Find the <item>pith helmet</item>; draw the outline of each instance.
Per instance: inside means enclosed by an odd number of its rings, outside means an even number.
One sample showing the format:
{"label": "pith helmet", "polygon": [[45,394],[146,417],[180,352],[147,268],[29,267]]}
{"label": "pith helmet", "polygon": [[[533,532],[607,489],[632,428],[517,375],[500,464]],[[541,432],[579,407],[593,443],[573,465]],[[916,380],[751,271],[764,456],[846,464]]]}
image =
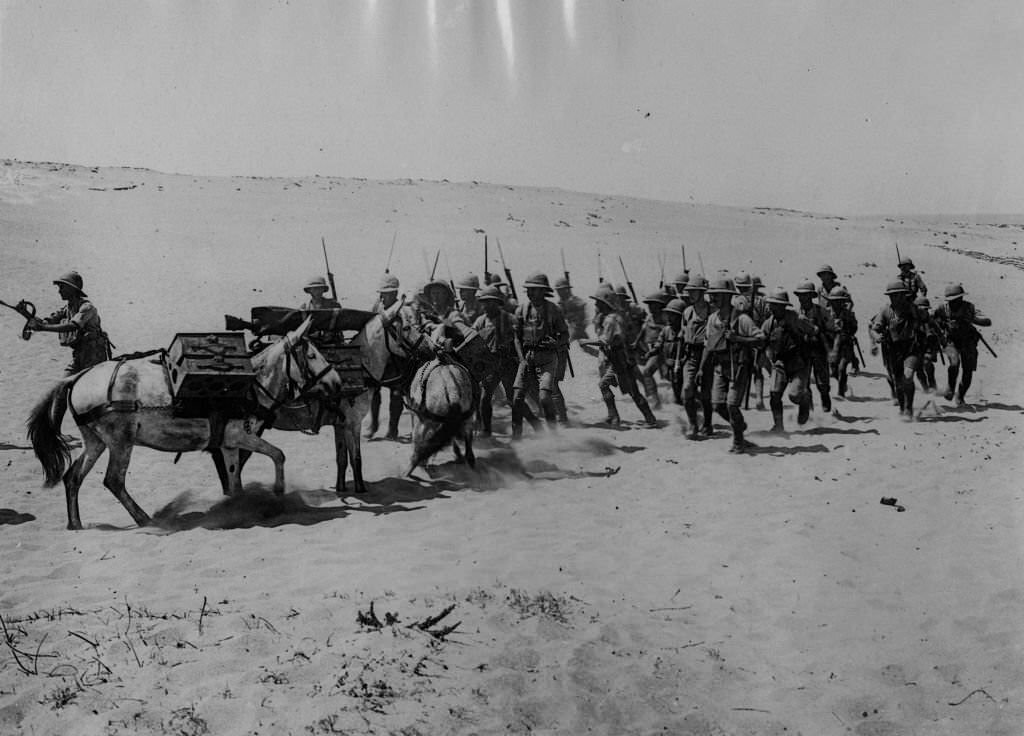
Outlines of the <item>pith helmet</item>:
{"label": "pith helmet", "polygon": [[833,288],[829,293],[827,298],[831,301],[850,301],[850,295],[845,286],[840,285]]}
{"label": "pith helmet", "polygon": [[816,272],[815,271],[816,275],[826,274],[830,274],[834,277],[837,275],[831,266],[827,264],[822,264],[824,265],[819,266]]}
{"label": "pith helmet", "polygon": [[557,278],[554,287],[557,291],[557,289],[566,289],[571,288],[571,284],[568,277],[563,275]]}
{"label": "pith helmet", "polygon": [[456,288],[462,290],[462,289],[475,290],[480,288],[480,281],[477,275],[472,273],[469,273],[460,279],[460,281],[456,283]]}
{"label": "pith helmet", "polygon": [[762,278],[758,275],[754,275],[752,278],[752,286],[755,291],[763,286],[763,282]]}
{"label": "pith helmet", "polygon": [[390,274],[384,274],[381,278],[378,285],[378,293],[398,292],[400,283],[397,277]]}
{"label": "pith helmet", "polygon": [[922,295],[917,297],[914,301],[915,306],[926,308],[930,308],[930,301],[927,296]]}
{"label": "pith helmet", "polygon": [[550,284],[547,275],[540,272],[536,272],[529,275],[523,283],[523,288],[538,288],[551,291]]}
{"label": "pith helmet", "polygon": [[440,279],[434,279],[426,283],[423,288],[423,295],[429,299],[432,292],[438,289],[442,289],[448,297],[450,301],[454,301],[455,296],[448,282]]}
{"label": "pith helmet", "polygon": [[789,293],[783,287],[774,288],[765,299],[766,302],[772,304],[780,304],[788,306],[791,305]]}
{"label": "pith helmet", "polygon": [[689,274],[686,270],[675,277],[673,283],[677,285],[681,284],[684,285],[689,282]]}
{"label": "pith helmet", "polygon": [[491,273],[488,283],[491,285],[500,285],[504,283],[501,277],[498,273]]}
{"label": "pith helmet", "polygon": [[625,285],[617,285],[614,289],[615,292],[622,301],[624,303],[629,303],[631,300],[630,296]]}
{"label": "pith helmet", "polygon": [[748,273],[740,271],[734,278],[734,284],[737,289],[744,289],[752,287],[753,283],[751,277]]}
{"label": "pith helmet", "polygon": [[729,278],[719,277],[710,282],[707,292],[709,294],[723,293],[724,294],[737,294],[732,281]]}
{"label": "pith helmet", "polygon": [[888,295],[899,293],[909,293],[909,291],[904,283],[899,280],[895,280],[888,283],[884,293]]}
{"label": "pith helmet", "polygon": [[489,285],[481,288],[477,296],[478,301],[493,301],[502,302],[504,301],[504,297],[498,287],[493,285]]}
{"label": "pith helmet", "polygon": [[945,287],[944,294],[944,298],[946,301],[950,301],[964,297],[966,293],[962,285],[963,284],[950,284]]}
{"label": "pith helmet", "polygon": [[643,302],[646,304],[655,303],[664,306],[670,300],[663,290],[659,290],[644,297]]}
{"label": "pith helmet", "polygon": [[914,264],[912,260],[908,256],[904,256],[899,259],[898,264],[899,267],[903,267],[905,266],[910,268],[914,268]]}
{"label": "pith helmet", "polygon": [[616,309],[616,292],[608,283],[601,283],[598,287],[594,294],[590,298],[607,306],[612,309]]}
{"label": "pith helmet", "polygon": [[313,289],[322,289],[327,290],[329,287],[326,279],[322,276],[314,276],[308,280],[304,288],[305,291],[309,291]]}
{"label": "pith helmet", "polygon": [[684,288],[684,291],[706,291],[708,288],[708,281],[703,275],[697,274],[691,278]]}
{"label": "pith helmet", "polygon": [[683,315],[686,305],[681,299],[676,298],[671,300],[670,300],[664,308],[665,312]]}
{"label": "pith helmet", "polygon": [[72,270],[62,275],[57,279],[52,282],[57,285],[63,284],[72,288],[78,292],[83,297],[87,296],[83,290],[84,283],[80,274],[76,271]]}
{"label": "pith helmet", "polygon": [[810,281],[806,281],[800,283],[794,290],[794,294],[817,294],[817,287]]}

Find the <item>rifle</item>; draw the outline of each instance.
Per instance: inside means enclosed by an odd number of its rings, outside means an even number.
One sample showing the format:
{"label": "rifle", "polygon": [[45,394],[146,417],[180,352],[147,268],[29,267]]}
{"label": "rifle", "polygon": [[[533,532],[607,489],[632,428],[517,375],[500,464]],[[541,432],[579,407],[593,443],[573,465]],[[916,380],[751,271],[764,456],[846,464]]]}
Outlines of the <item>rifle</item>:
{"label": "rifle", "polygon": [[397,230],[394,234],[386,265],[384,273],[387,274],[389,273],[390,265],[392,258],[397,238]]}
{"label": "rifle", "polygon": [[33,303],[26,300],[19,300],[15,306],[0,300],[0,305],[5,306],[13,310],[26,319],[26,323],[22,330],[21,337],[24,340],[29,340],[32,334],[32,330],[30,326],[31,322],[36,316],[36,309]]}
{"label": "rifle", "polygon": [[511,294],[513,298],[518,302],[518,299],[514,285],[511,272],[507,265],[503,255],[503,251],[500,244],[500,240],[496,236],[496,241],[504,272],[508,281]]}
{"label": "rifle", "polygon": [[597,253],[598,275],[598,279],[599,283],[603,283],[604,281],[602,267],[601,254],[599,249]]}
{"label": "rifle", "polygon": [[625,280],[628,288],[633,299],[634,303],[639,304],[640,303],[637,297],[634,287],[627,274],[621,255],[618,257],[623,274]]}
{"label": "rifle", "polygon": [[897,254],[898,264],[902,261],[902,259],[900,255],[898,243],[898,238],[895,242],[896,254]]}
{"label": "rifle", "polygon": [[561,260],[563,271],[564,276],[568,284],[570,278],[570,273],[567,268],[564,253],[564,248],[560,249]]}
{"label": "rifle", "polygon": [[484,240],[484,285],[486,286],[490,284],[489,260],[488,251],[488,237],[485,233]]}
{"label": "rifle", "polygon": [[998,357],[994,350],[991,347],[980,332],[972,326],[973,333],[977,336],[980,341],[988,350],[994,358]]}
{"label": "rifle", "polygon": [[699,251],[698,253],[698,257],[702,274],[704,274],[706,278],[707,276],[707,272],[705,269],[704,264],[702,259],[702,255]]}
{"label": "rifle", "polygon": [[659,254],[660,274],[659,285],[659,289],[663,288],[665,283],[664,279],[665,271],[665,259],[662,254]]}
{"label": "rifle", "polygon": [[434,261],[433,266],[430,271],[429,280],[433,281],[435,277],[437,267],[440,254],[440,248],[436,253]]}
{"label": "rifle", "polygon": [[332,293],[332,297],[336,302],[338,299],[338,295],[333,274],[330,270],[326,248],[325,239],[322,235],[322,243],[323,253],[325,260],[325,264],[327,271],[328,280]]}
{"label": "rifle", "polygon": [[853,343],[859,357],[861,366],[865,366],[866,362],[858,339],[855,334],[853,337]]}
{"label": "rifle", "polygon": [[683,267],[684,273],[689,273],[687,266],[685,248],[685,244],[681,244],[681,248]]}
{"label": "rifle", "polygon": [[[571,377],[575,379],[575,373],[568,347],[566,345],[565,355],[566,363]],[[570,273],[567,268],[564,253],[564,247],[560,251],[563,273],[567,283],[570,283]]]}

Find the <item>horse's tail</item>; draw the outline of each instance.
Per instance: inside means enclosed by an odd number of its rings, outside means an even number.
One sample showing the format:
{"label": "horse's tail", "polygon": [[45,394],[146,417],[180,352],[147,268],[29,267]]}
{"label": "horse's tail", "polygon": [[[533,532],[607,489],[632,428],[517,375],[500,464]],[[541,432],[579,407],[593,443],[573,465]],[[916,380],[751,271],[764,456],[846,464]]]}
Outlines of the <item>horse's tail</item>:
{"label": "horse's tail", "polygon": [[424,418],[419,418],[414,427],[412,439],[413,452],[408,473],[428,460],[454,440],[461,435],[463,425],[461,421],[440,421]]}
{"label": "horse's tail", "polygon": [[73,377],[61,381],[46,395],[39,401],[30,413],[27,423],[27,436],[45,472],[45,487],[52,487],[61,479],[70,462],[70,449],[60,430],[63,418],[68,406],[68,394],[74,381]]}

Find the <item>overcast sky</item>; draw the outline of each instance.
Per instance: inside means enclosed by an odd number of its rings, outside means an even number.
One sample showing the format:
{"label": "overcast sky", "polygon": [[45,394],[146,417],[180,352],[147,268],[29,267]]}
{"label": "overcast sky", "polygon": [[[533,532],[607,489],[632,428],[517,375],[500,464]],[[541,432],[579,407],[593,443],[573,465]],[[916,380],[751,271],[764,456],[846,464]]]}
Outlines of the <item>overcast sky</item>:
{"label": "overcast sky", "polygon": [[318,175],[465,180],[548,186],[673,200],[793,208],[835,213],[1024,213],[1024,1],[846,0],[811,2],[640,0],[193,0],[0,0],[0,157],[142,167],[192,174]]}

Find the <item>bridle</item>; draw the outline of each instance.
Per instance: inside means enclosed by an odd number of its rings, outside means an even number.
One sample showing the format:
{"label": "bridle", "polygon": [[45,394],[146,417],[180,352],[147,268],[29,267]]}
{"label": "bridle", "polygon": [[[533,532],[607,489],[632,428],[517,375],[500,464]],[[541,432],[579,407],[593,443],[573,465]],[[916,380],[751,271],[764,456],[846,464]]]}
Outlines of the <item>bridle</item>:
{"label": "bridle", "polygon": [[[290,401],[298,402],[307,398],[327,374],[334,370],[333,366],[325,360],[326,366],[318,372],[314,373],[309,365],[308,357],[298,349],[300,341],[310,349],[316,348],[304,338],[297,341],[289,343],[284,349],[285,364],[284,368],[285,382],[284,390],[280,396],[274,396],[270,389],[257,379],[254,383],[256,390],[264,395],[270,400],[271,404],[265,411],[272,414]],[[292,376],[292,368],[293,364],[297,367],[301,382],[295,380]]]}

